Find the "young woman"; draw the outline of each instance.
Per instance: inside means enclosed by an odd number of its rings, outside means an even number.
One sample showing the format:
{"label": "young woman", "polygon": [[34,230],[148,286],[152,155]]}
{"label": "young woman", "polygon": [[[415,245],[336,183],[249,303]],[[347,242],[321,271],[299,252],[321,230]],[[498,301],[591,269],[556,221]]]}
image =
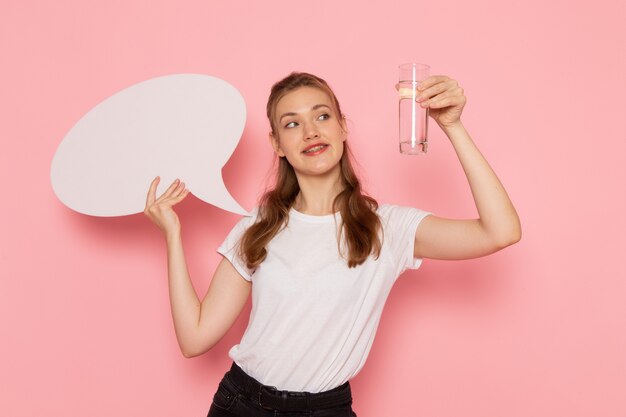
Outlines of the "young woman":
{"label": "young woman", "polygon": [[520,220],[504,188],[459,120],[467,99],[457,82],[446,76],[430,76],[418,86],[420,105],[429,108],[430,115],[449,138],[467,176],[480,218],[459,220],[438,217],[416,208],[382,205],[363,193],[351,165],[345,120],[336,96],[325,81],[308,73],[293,73],[274,85],[266,107],[271,129],[269,141],[279,159],[275,187],[264,195],[250,217],[241,219],[218,249],[222,256],[204,300],[199,300],[192,286],[184,258],[179,220],[172,208],[189,194],[183,183],[177,180],[157,199],[158,176],[149,186],[145,214],[163,231],[167,244],[170,301],[177,339],[185,357],[200,355],[214,346],[234,323],[252,291],[252,309],[249,323],[240,343],[228,352],[234,363],[217,388],[208,417],[298,415],[321,416],[354,416],[349,380],[360,371],[370,350],[387,295],[398,276],[408,268],[419,268],[423,258],[442,259],[467,259],[487,255],[517,242],[521,236]]}

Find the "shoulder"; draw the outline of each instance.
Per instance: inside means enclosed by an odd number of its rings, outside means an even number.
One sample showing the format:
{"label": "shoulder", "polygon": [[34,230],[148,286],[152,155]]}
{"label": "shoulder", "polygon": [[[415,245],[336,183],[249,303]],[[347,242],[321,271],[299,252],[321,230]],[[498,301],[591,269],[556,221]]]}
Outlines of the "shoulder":
{"label": "shoulder", "polygon": [[377,213],[381,221],[381,224],[384,235],[388,237],[401,236],[401,240],[405,240],[405,234],[407,239],[415,236],[417,228],[423,219],[432,213],[418,208],[389,204],[384,204],[378,207]]}
{"label": "shoulder", "polygon": [[412,207],[396,205],[392,204],[382,204],[377,208],[377,213],[382,220],[388,222],[395,222],[400,221],[404,219],[417,218],[421,218],[431,213],[421,209]]}
{"label": "shoulder", "polygon": [[253,222],[257,220],[259,215],[260,209],[260,207],[259,206],[255,206],[250,212],[248,216],[244,216],[244,219],[248,219],[251,222]]}
{"label": "shoulder", "polygon": [[259,206],[255,206],[247,215],[242,216],[239,222],[248,225],[250,225],[256,222],[258,218],[259,214],[260,208]]}
{"label": "shoulder", "polygon": [[259,209],[258,207],[254,207],[248,214],[243,216],[236,221],[233,226],[230,233],[231,237],[237,237],[245,232],[246,229],[253,225],[257,221],[258,217]]}

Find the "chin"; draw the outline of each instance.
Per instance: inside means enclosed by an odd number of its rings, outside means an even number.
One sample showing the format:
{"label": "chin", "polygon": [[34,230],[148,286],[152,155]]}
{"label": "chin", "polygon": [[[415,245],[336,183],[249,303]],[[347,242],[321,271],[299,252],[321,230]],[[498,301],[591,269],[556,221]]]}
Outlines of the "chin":
{"label": "chin", "polygon": [[[326,165],[312,168],[304,169],[299,173],[310,176],[327,176],[333,174],[340,175],[340,167],[338,163],[331,166]],[[298,172],[298,170],[295,171]]]}

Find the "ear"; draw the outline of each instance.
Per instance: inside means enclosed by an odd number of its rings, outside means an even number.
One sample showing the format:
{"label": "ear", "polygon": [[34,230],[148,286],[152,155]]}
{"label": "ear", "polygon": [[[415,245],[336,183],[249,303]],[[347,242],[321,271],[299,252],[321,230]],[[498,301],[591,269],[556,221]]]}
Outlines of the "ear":
{"label": "ear", "polygon": [[346,120],[345,115],[341,117],[340,126],[341,124],[342,134],[342,141],[346,141],[348,135],[347,124]]}
{"label": "ear", "polygon": [[285,155],[281,149],[279,143],[278,139],[274,136],[272,132],[268,133],[268,138],[272,147],[277,155],[280,157],[284,157]]}

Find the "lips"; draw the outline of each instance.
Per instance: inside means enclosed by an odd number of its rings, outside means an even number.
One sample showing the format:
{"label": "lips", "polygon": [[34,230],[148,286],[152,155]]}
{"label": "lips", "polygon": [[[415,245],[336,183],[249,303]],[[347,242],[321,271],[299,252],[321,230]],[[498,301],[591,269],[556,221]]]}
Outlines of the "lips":
{"label": "lips", "polygon": [[322,143],[316,143],[306,147],[303,151],[303,153],[308,154],[315,154],[320,152],[324,150],[328,147],[328,144]]}

